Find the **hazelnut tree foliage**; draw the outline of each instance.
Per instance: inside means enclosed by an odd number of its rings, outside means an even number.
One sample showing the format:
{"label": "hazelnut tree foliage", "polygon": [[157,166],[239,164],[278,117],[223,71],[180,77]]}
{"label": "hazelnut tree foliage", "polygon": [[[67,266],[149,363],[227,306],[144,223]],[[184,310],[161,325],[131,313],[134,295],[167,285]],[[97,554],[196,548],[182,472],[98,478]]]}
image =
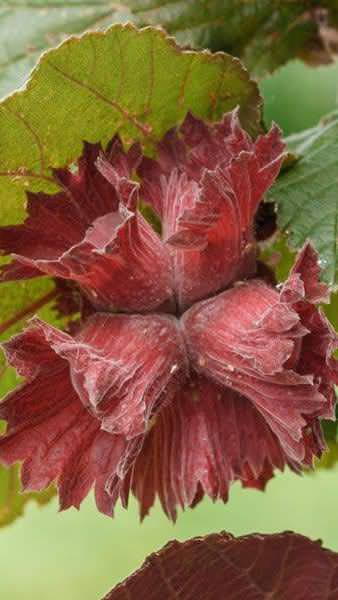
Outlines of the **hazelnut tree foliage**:
{"label": "hazelnut tree foliage", "polygon": [[[0,458],[0,525],[6,525],[24,513],[25,504],[32,498],[43,505],[58,492],[61,507],[78,506],[93,487],[99,511],[112,517],[116,501],[127,507],[130,493],[138,499],[142,519],[158,497],[166,514],[174,521],[179,508],[193,507],[206,495],[226,502],[232,481],[263,490],[275,471],[287,467],[296,472],[333,465],[336,457],[335,385],[338,381],[336,350],[337,227],[338,135],[337,113],[330,114],[315,127],[284,140],[277,124],[268,132],[263,119],[259,80],[295,56],[314,67],[334,61],[338,48],[338,5],[336,1],[196,1],[128,0],[115,6],[104,0],[94,3],[32,0],[1,9],[0,140],[0,336],[5,351],[0,359],[1,417]],[[234,539],[227,533],[170,545],[106,598],[161,598],[165,584],[168,597],[185,597],[187,586],[196,586],[195,598],[231,598],[249,589],[252,598],[293,597],[322,598],[338,598],[336,556],[300,536],[289,534]],[[275,580],[289,546],[296,557],[298,549],[309,557],[307,568],[290,566]],[[270,569],[260,580],[254,568],[257,543],[271,560]],[[166,565],[169,575],[158,578],[158,561]],[[197,563],[213,565],[212,584],[207,569],[196,569]]]}

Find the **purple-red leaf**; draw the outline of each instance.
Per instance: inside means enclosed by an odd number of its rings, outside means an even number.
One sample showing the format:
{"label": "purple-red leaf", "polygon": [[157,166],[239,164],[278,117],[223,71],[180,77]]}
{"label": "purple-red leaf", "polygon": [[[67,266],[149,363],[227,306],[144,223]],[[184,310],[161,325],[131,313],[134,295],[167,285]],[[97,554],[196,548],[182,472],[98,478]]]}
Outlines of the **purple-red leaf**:
{"label": "purple-red leaf", "polygon": [[148,557],[142,567],[111,591],[103,600],[282,600],[338,600],[338,554],[322,548],[319,541],[312,541],[303,536],[291,532],[269,535],[256,534],[235,538],[230,534],[224,532],[182,542],[174,541],[170,542],[159,552]]}

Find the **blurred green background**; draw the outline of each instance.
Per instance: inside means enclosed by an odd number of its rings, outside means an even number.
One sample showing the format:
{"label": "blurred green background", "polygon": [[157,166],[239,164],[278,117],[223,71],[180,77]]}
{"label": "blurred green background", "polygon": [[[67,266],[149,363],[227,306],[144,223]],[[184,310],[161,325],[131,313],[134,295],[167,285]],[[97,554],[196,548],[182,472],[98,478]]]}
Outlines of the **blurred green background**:
{"label": "blurred green background", "polygon": [[[215,531],[226,530],[238,535],[253,532],[274,532],[291,529],[315,539],[320,537],[326,546],[338,551],[338,468],[300,477],[288,473],[277,476],[269,485],[265,493],[233,487],[229,503],[212,505],[211,501],[205,501],[197,508],[180,515],[176,526],[170,525],[157,506],[143,525],[139,524],[136,504],[132,503],[128,512],[118,508],[114,521],[98,513],[91,498],[85,502],[80,512],[73,510],[59,514],[56,500],[44,508],[38,508],[32,503],[28,505],[25,516],[6,528],[0,530],[0,598],[6,600],[97,600],[115,584],[140,565],[146,555],[159,548],[170,539],[177,538],[182,539]],[[261,87],[265,100],[265,114],[267,122],[274,120],[289,134],[315,125],[319,118],[336,107],[338,88],[338,65],[313,70],[295,61],[262,83]]]}

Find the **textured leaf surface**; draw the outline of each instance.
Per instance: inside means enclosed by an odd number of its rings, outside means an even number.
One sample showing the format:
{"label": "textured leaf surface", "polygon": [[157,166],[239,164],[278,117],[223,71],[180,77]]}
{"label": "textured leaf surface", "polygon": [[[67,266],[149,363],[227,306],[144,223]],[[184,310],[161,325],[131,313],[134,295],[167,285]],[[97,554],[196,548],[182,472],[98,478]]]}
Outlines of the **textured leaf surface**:
{"label": "textured leaf surface", "polygon": [[[159,30],[150,28],[140,31],[131,26],[115,26],[106,33],[87,34],[79,39],[71,39],[44,56],[25,90],[5,99],[0,106],[0,191],[1,199],[0,216],[1,224],[14,223],[23,220],[25,189],[55,191],[56,187],[51,178],[51,166],[58,167],[70,162],[81,153],[83,140],[105,143],[118,131],[126,143],[139,140],[149,146],[168,129],[182,120],[188,110],[204,118],[217,119],[224,112],[240,104],[243,124],[252,132],[257,132],[260,115],[260,99],[257,87],[237,60],[227,55],[216,55],[181,50]],[[47,279],[20,285],[7,284],[1,287],[0,320],[6,320],[11,313],[22,308],[29,300],[33,301],[51,288]]]}
{"label": "textured leaf surface", "polygon": [[70,3],[62,0],[13,0],[0,3],[0,30],[2,42],[0,50],[0,96],[5,95],[23,83],[42,51],[59,43],[67,34],[80,33],[87,29],[103,28],[113,23],[130,21],[138,25],[161,25],[181,43],[197,48],[207,47],[213,50],[224,50],[244,59],[249,68],[259,75],[272,70],[295,56],[300,56],[312,63],[326,63],[335,49],[336,29],[338,21],[338,8],[336,0],[325,0],[320,2],[273,0],[216,0],[208,3],[202,0],[124,0],[120,3],[111,3],[107,0],[74,0]]}
{"label": "textured leaf surface", "polygon": [[148,557],[142,567],[108,594],[104,600],[159,600],[166,598],[205,600],[238,600],[242,598],[248,600],[336,600],[338,596],[338,555],[321,547],[320,542],[314,542],[300,535],[287,532],[282,534],[268,535],[253,534],[235,539],[228,533],[214,534],[201,538],[195,538],[182,543],[176,541],[170,542],[159,552]]}
{"label": "textured leaf surface", "polygon": [[7,94],[23,83],[27,75],[35,64],[42,51],[61,42],[67,34],[80,33],[89,28],[95,28],[104,25],[106,17],[110,18],[113,11],[111,3],[106,0],[89,1],[85,0],[74,0],[70,3],[63,0],[12,0],[8,2],[0,2],[0,29],[2,42],[0,49],[0,96]]}
{"label": "textured leaf surface", "polygon": [[319,253],[325,280],[333,286],[337,286],[338,276],[338,192],[338,120],[335,116],[313,129],[309,130],[301,135],[291,137],[292,149],[301,156],[294,166],[282,173],[279,179],[270,192],[269,197],[278,203],[278,219],[281,229],[289,233],[290,244],[295,248],[301,247],[306,239],[311,239]]}
{"label": "textured leaf surface", "polygon": [[134,3],[138,8],[136,15],[139,23],[160,23],[182,43],[189,44],[195,47],[208,47],[213,50],[224,50],[240,57],[251,71],[260,76],[272,71],[292,58],[299,57],[312,64],[324,64],[332,60],[332,56],[337,50],[336,45],[338,37],[336,30],[338,22],[338,6],[336,0],[322,0],[321,2],[273,0],[218,0],[206,4],[203,0],[183,2],[179,0],[175,2],[159,0],[150,3],[149,0]]}
{"label": "textured leaf surface", "polygon": [[204,118],[215,119],[240,104],[242,124],[250,131],[256,134],[260,115],[260,100],[257,87],[237,60],[225,54],[212,55],[207,52],[185,51],[179,48],[159,30],[148,28],[139,31],[130,26],[113,26],[106,34],[94,33],[70,39],[58,48],[44,55],[28,84],[27,89],[8,98],[0,106],[0,128],[1,132],[0,151],[0,194],[6,199],[1,208],[1,221],[8,221],[8,212],[13,212],[13,201],[23,199],[23,191],[28,188],[49,190],[56,189],[50,178],[50,167],[64,166],[81,153],[83,140],[106,143],[117,130],[126,142],[137,139],[149,145],[163,135],[166,130],[181,121],[188,110]]}

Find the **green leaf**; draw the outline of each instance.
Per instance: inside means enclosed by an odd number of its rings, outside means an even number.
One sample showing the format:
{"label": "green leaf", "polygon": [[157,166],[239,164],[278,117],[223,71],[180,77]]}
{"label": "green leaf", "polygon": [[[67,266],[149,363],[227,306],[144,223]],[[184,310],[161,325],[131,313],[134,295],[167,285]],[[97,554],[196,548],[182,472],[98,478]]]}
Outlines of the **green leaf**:
{"label": "green leaf", "polygon": [[330,39],[336,35],[335,29],[338,22],[338,6],[336,0],[321,1],[321,21],[313,3],[308,0],[291,1],[277,0],[216,0],[209,2],[203,0],[127,0],[113,4],[107,0],[74,0],[70,3],[65,0],[12,0],[0,9],[0,31],[2,42],[0,52],[0,98],[25,82],[29,72],[42,52],[51,46],[57,45],[67,34],[80,33],[89,29],[99,29],[115,23],[131,22],[139,26],[150,25],[161,25],[181,43],[196,48],[207,47],[213,51],[224,50],[242,58],[250,70],[258,75],[264,75],[289,60],[298,56],[311,63],[326,63],[331,58]]}
{"label": "green leaf", "polygon": [[[51,192],[57,189],[51,177],[51,166],[58,167],[69,163],[81,153],[83,140],[107,142],[118,130],[126,143],[138,139],[149,147],[168,129],[182,120],[188,110],[204,118],[216,119],[239,103],[243,122],[251,132],[256,133],[259,127],[261,102],[256,84],[250,80],[248,74],[238,61],[227,55],[214,56],[207,52],[183,51],[161,31],[150,28],[140,31],[131,26],[115,26],[105,34],[87,34],[79,39],[70,39],[57,49],[45,54],[24,91],[15,93],[0,104],[0,192],[1,196],[0,217],[1,224],[20,222],[24,216],[25,193],[27,189]],[[28,303],[33,303],[50,290],[52,284],[47,278],[20,284],[3,284],[1,289],[0,312],[2,321],[9,319],[14,312],[22,310]]]}
{"label": "green leaf", "polygon": [[59,44],[68,34],[81,33],[86,29],[104,26],[106,19],[111,17],[113,11],[111,2],[104,0],[89,1],[85,0],[73,0],[69,2],[62,0],[20,0],[11,0],[0,5],[0,30],[1,34],[0,59],[0,96],[4,96],[24,83],[29,72],[36,63],[41,53],[49,47]]}
{"label": "green leaf", "polygon": [[[336,468],[338,460],[338,445],[336,442],[332,442],[328,441],[328,449],[326,453],[322,456],[320,460],[316,460],[315,469],[321,470],[322,469],[328,470]],[[314,473],[311,471],[306,472],[310,475]]]}
{"label": "green leaf", "polygon": [[23,320],[35,313],[40,309],[40,300],[46,299],[48,303],[48,297],[52,295],[54,288],[53,282],[47,278],[38,278],[35,280],[31,280],[19,282],[15,282],[1,283],[0,308],[1,306],[0,333],[0,341],[7,338],[9,334],[15,333]]}
{"label": "green leaf", "polygon": [[66,165],[80,154],[83,140],[107,142],[117,130],[127,144],[137,139],[149,147],[163,135],[165,131],[182,120],[188,110],[204,118],[217,119],[226,111],[240,104],[242,124],[253,133],[258,133],[261,100],[256,85],[238,61],[227,55],[182,50],[160,30],[149,28],[138,30],[130,26],[113,26],[107,33],[90,33],[78,38],[70,38],[58,48],[44,55],[24,91],[15,93],[0,104],[0,165],[0,194],[7,201],[2,204],[0,217],[2,222],[12,216],[13,206],[22,207],[25,189],[55,191],[50,168]]}
{"label": "green leaf", "polygon": [[39,493],[32,493],[32,492],[23,494],[20,492],[21,486],[19,479],[19,468],[17,465],[7,469],[0,465],[0,527],[7,525],[23,514],[26,505],[29,501],[34,500],[41,505],[48,503],[55,494],[55,489],[51,487],[44,491]]}
{"label": "green leaf", "polygon": [[287,244],[287,240],[285,235],[279,233],[275,238],[272,243],[263,246],[259,258],[269,266],[274,272],[277,282],[283,282],[287,277],[295,259],[295,253],[291,251]]}
{"label": "green leaf", "polygon": [[278,222],[281,229],[289,234],[289,242],[293,248],[300,248],[307,239],[311,240],[319,253],[324,279],[333,287],[337,285],[338,279],[338,176],[338,118],[334,115],[317,126],[299,135],[291,137],[292,151],[303,156],[289,169],[283,172],[269,194],[269,199],[278,203]]}
{"label": "green leaf", "polygon": [[[113,26],[107,33],[90,33],[78,38],[70,38],[58,48],[44,55],[25,89],[4,100],[0,105],[0,193],[2,200],[0,208],[0,221],[2,225],[22,221],[24,217],[25,190],[54,192],[57,188],[51,177],[51,167],[59,167],[70,163],[81,153],[83,140],[106,143],[118,131],[126,144],[139,140],[149,149],[168,129],[181,121],[189,109],[202,118],[217,119],[225,112],[240,104],[242,124],[254,135],[259,130],[261,101],[257,87],[238,60],[224,54],[212,55],[208,53],[182,50],[160,30],[149,28],[140,31],[130,26]],[[3,284],[1,288],[0,313],[2,322],[49,292],[52,284],[47,278],[18,284]]]}

